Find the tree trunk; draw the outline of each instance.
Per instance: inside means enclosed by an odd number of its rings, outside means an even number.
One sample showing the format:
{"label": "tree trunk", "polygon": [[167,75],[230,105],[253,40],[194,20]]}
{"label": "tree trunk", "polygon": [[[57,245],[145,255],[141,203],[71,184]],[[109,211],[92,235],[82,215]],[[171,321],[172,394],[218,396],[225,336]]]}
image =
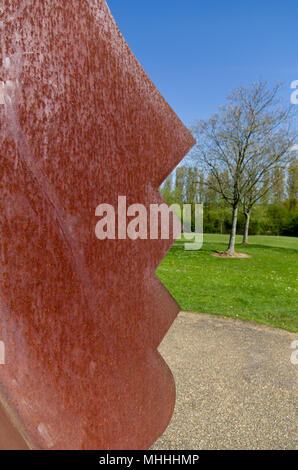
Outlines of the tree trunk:
{"label": "tree trunk", "polygon": [[238,205],[237,205],[233,207],[233,216],[231,232],[230,236],[229,245],[227,252],[231,254],[234,254],[235,250],[236,231],[237,227],[238,211]]}
{"label": "tree trunk", "polygon": [[242,244],[248,244],[249,225],[250,223],[250,211],[244,213],[245,217],[245,226],[244,231]]}

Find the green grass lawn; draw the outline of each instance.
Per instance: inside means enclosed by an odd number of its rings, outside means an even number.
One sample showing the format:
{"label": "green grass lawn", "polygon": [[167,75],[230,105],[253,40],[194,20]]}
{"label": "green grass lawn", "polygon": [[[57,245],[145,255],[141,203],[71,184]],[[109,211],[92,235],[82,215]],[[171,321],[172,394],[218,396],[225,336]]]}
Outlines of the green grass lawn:
{"label": "green grass lawn", "polygon": [[253,257],[249,259],[224,259],[211,256],[215,251],[222,251],[227,248],[228,236],[224,235],[210,234],[204,236],[204,245],[200,251],[185,251],[183,242],[177,241],[159,267],[157,271],[158,276],[180,305],[182,310],[220,315],[249,320],[289,330],[298,333],[298,239],[289,237],[253,236],[249,238],[249,245],[245,246],[240,245],[241,237],[237,238],[236,251],[246,253]]}

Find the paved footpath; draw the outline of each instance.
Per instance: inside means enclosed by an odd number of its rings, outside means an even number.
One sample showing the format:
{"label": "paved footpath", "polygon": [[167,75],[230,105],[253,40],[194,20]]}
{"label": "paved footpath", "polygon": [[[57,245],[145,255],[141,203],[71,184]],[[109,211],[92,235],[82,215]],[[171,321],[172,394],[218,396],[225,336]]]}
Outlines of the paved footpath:
{"label": "paved footpath", "polygon": [[298,449],[298,365],[291,364],[291,343],[298,339],[298,335],[286,331],[239,320],[229,319],[217,316],[188,313],[181,313],[172,327],[160,348],[160,352],[170,367],[175,377],[177,390],[176,410],[171,423],[164,435],[158,440],[153,449],[163,450],[232,449]]}

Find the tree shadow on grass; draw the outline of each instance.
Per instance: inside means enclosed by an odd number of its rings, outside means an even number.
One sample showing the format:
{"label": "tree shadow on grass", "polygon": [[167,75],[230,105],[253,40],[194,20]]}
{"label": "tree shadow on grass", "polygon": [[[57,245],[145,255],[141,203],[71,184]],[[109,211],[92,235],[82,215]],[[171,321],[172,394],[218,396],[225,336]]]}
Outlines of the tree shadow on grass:
{"label": "tree shadow on grass", "polygon": [[280,251],[281,253],[285,251],[288,251],[293,253],[293,254],[297,253],[298,249],[288,247],[272,246],[265,245],[259,244],[252,244],[251,243],[244,245],[240,244],[236,244],[237,247],[244,249],[256,248],[259,249],[266,249]]}

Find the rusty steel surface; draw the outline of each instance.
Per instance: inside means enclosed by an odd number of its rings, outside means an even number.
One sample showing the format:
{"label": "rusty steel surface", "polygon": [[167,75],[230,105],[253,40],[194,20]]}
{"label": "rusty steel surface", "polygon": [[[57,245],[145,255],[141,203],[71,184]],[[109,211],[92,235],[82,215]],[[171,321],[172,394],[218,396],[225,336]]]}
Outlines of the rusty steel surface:
{"label": "rusty steel surface", "polygon": [[0,339],[5,345],[5,365],[0,365],[0,446],[39,449],[146,449],[163,433],[172,415],[175,399],[175,387],[171,372],[157,351],[158,346],[178,313],[179,307],[156,277],[155,270],[171,245],[173,240],[98,240],[95,235],[95,208],[101,203],[117,204],[118,195],[127,195],[127,205],[134,203],[149,204],[163,202],[157,188],[193,145],[192,137],[144,72],[121,35],[104,0],[0,0],[0,241]]}

